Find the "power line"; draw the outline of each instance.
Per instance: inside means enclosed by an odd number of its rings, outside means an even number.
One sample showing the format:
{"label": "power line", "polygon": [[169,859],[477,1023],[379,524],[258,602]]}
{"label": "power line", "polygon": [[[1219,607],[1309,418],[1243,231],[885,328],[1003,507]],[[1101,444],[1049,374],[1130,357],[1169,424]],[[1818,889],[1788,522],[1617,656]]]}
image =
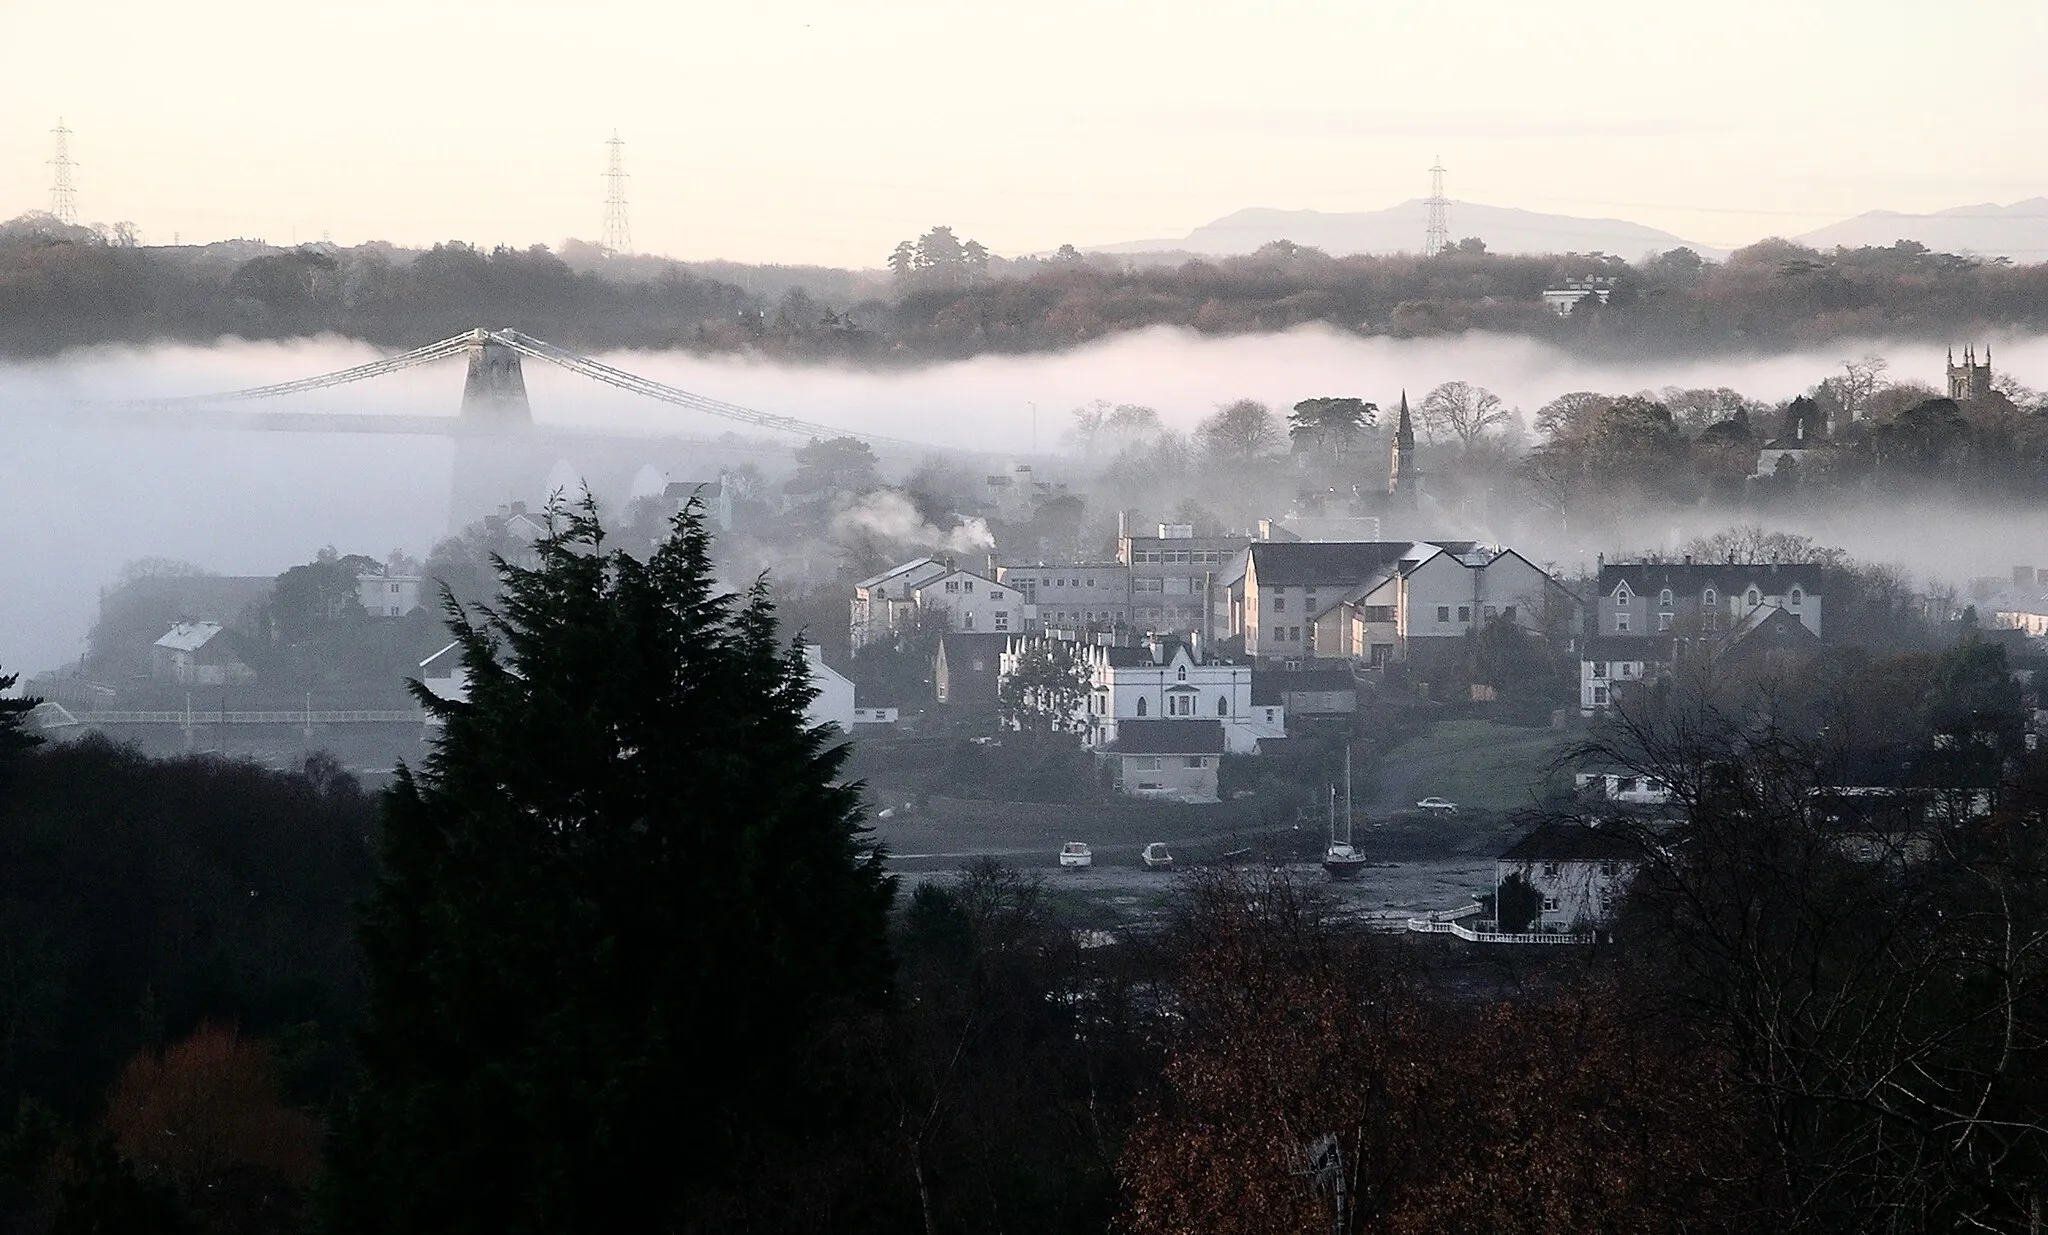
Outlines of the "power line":
{"label": "power line", "polygon": [[1444,183],[1445,170],[1438,156],[1431,169],[1431,196],[1427,199],[1428,211],[1427,232],[1424,251],[1424,256],[1437,256],[1449,245],[1449,219],[1450,203],[1445,194]]}
{"label": "power line", "polygon": [[77,166],[71,159],[69,153],[69,139],[71,132],[60,117],[58,125],[52,131],[56,138],[54,158],[49,161],[54,170],[51,194],[52,206],[51,213],[61,224],[76,225],[78,220],[75,186],[72,177],[72,171]]}
{"label": "power line", "polygon": [[608,169],[605,175],[608,185],[600,245],[611,254],[630,254],[632,250],[624,182],[629,178],[623,167],[623,144],[616,131],[608,143],[609,153]]}

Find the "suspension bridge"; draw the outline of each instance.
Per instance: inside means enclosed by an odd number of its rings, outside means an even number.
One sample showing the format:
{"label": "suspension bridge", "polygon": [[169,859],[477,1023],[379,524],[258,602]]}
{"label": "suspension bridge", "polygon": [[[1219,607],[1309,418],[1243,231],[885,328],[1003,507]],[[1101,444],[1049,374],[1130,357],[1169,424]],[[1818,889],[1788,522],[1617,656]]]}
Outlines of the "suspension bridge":
{"label": "suspension bridge", "polygon": [[[931,444],[758,410],[668,385],[509,328],[477,329],[353,367],[277,383],[214,393],[81,403],[72,410],[76,423],[171,429],[437,436],[457,443],[451,515],[458,519],[486,512],[508,500],[541,498],[545,479],[565,462],[600,497],[622,496],[634,477],[648,466],[674,478],[728,456],[782,457],[809,439],[856,438],[884,456],[915,457],[941,448]],[[534,421],[522,363],[536,361],[694,415],[652,430],[607,432],[568,430]],[[282,399],[361,383],[460,357],[468,360],[459,411],[445,416],[293,410],[273,406]],[[753,432],[706,437],[704,430],[720,422]]]}

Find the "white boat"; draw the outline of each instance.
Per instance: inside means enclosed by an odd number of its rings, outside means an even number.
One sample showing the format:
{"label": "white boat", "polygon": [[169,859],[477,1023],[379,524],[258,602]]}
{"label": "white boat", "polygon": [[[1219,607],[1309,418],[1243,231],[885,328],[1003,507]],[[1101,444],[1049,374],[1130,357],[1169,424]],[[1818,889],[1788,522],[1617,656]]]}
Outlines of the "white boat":
{"label": "white boat", "polygon": [[1079,842],[1068,842],[1063,845],[1059,855],[1059,864],[1063,867],[1088,867],[1092,865],[1092,851],[1087,844]]}
{"label": "white boat", "polygon": [[1169,870],[1173,868],[1174,860],[1166,845],[1160,842],[1153,842],[1145,846],[1141,853],[1141,861],[1146,869],[1157,870]]}
{"label": "white boat", "polygon": [[1350,753],[1347,743],[1345,765],[1344,823],[1340,840],[1336,823],[1335,787],[1330,787],[1330,838],[1322,864],[1325,871],[1334,880],[1348,880],[1354,878],[1367,867],[1367,857],[1352,844],[1352,812]]}

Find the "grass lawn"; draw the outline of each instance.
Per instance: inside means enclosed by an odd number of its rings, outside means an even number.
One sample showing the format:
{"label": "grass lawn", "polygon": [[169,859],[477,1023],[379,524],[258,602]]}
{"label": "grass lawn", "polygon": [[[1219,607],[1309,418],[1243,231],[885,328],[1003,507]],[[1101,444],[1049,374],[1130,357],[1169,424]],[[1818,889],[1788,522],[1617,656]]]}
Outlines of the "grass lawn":
{"label": "grass lawn", "polygon": [[1424,733],[1394,746],[1384,757],[1383,781],[1389,786],[1401,788],[1409,804],[1425,796],[1440,796],[1472,809],[1507,811],[1530,805],[1543,791],[1551,762],[1576,739],[1573,734],[1546,729],[1530,729],[1498,725],[1486,720],[1452,720],[1439,723]]}

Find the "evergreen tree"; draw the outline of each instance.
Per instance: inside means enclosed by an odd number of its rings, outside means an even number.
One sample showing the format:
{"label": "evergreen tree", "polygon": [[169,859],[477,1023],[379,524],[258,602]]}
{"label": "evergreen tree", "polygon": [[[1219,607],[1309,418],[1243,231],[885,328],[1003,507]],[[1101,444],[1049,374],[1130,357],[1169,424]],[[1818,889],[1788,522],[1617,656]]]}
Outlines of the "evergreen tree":
{"label": "evergreen tree", "polygon": [[365,1083],[335,1142],[329,1224],[346,1232],[638,1232],[691,1227],[704,1197],[806,1110],[804,1048],[838,1011],[883,995],[891,971],[883,932],[894,885],[859,825],[859,788],[836,781],[847,752],[804,719],[812,693],[802,649],[781,644],[764,583],[742,598],[717,592],[702,515],[693,502],[645,562],[606,547],[593,503],[555,509],[534,570],[497,562],[504,597],[496,610],[449,610],[469,682],[466,702],[446,702],[413,688],[445,728],[422,770],[402,769],[386,800],[381,876],[362,925],[372,1004],[362,1041]]}

